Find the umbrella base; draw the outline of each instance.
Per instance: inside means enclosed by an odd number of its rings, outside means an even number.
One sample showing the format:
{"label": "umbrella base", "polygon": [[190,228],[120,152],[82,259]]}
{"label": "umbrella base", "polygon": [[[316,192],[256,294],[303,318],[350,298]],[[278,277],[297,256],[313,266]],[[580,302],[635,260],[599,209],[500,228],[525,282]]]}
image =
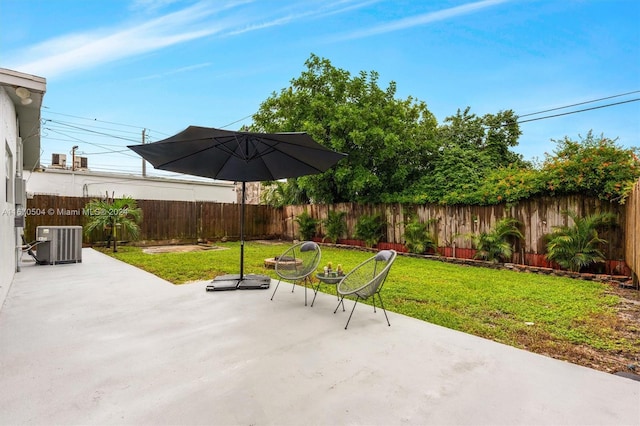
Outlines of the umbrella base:
{"label": "umbrella base", "polygon": [[214,278],[211,284],[206,287],[206,291],[224,291],[240,289],[244,290],[247,289],[269,289],[271,280],[270,276],[253,274],[244,275],[242,279],[240,279],[240,275],[232,274],[224,275]]}

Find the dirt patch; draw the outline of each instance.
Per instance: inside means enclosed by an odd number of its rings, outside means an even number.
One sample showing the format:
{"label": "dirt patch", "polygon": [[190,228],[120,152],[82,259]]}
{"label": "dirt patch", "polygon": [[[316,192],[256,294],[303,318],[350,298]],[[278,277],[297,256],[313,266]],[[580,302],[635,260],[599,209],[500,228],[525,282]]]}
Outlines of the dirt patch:
{"label": "dirt patch", "polygon": [[254,242],[265,245],[280,245],[284,242],[288,244],[292,244],[292,242],[291,241],[275,240],[255,240]]}
{"label": "dirt patch", "polygon": [[202,245],[167,245],[163,246],[148,247],[143,249],[143,252],[148,254],[169,253],[178,253],[199,251],[218,250],[225,250],[228,248],[222,247]]}
{"label": "dirt patch", "polygon": [[[599,350],[576,345],[569,350],[550,354],[550,356],[595,369],[611,373],[624,372],[640,375],[640,346],[636,346],[637,349],[632,352],[616,352]],[[615,308],[617,312],[617,321],[616,331],[620,338],[633,342],[640,342],[640,290],[626,289],[616,285],[611,285],[608,293],[617,295],[621,300]]]}

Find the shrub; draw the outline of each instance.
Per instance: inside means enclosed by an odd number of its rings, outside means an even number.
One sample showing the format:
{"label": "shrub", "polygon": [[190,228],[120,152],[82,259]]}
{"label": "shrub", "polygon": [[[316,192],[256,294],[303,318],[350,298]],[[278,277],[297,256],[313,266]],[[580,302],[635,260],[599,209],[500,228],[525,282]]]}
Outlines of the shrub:
{"label": "shrub", "polygon": [[405,239],[405,245],[411,253],[421,254],[426,252],[430,249],[437,250],[437,244],[434,240],[429,231],[429,224],[421,223],[418,219],[414,219],[405,225],[404,237]]}
{"label": "shrub", "polygon": [[345,220],[346,212],[330,211],[329,210],[327,219],[323,222],[326,228],[326,236],[325,238],[337,244],[337,240],[345,234],[347,230],[347,226]]}
{"label": "shrub", "polygon": [[470,236],[471,239],[477,251],[474,257],[480,259],[496,262],[509,260],[513,253],[513,247],[510,241],[511,238],[515,238],[520,239],[524,238],[518,227],[520,224],[515,218],[506,217],[497,222],[493,230]]}
{"label": "shrub", "polygon": [[599,237],[598,229],[606,226],[615,224],[615,215],[611,213],[597,213],[580,219],[575,212],[565,212],[574,222],[574,226],[555,226],[552,233],[547,235],[547,259],[554,261],[562,267],[574,272],[579,272],[584,268],[592,264],[604,262],[605,258],[599,248],[601,244],[608,243]]}
{"label": "shrub", "polygon": [[616,145],[616,141],[602,136],[596,138],[590,130],[586,137],[577,142],[567,138],[555,142],[559,145],[553,156],[547,155],[542,171],[545,179],[546,189],[550,194],[565,194],[578,193],[597,197],[602,200],[613,201],[623,204],[640,176],[640,162],[637,156],[637,148],[626,149]]}
{"label": "shrub", "polygon": [[356,224],[355,237],[364,241],[367,247],[372,247],[377,244],[384,235],[383,232],[386,224],[379,215],[364,215],[360,216]]}
{"label": "shrub", "polygon": [[294,219],[299,226],[299,235],[302,240],[311,240],[315,236],[316,232],[316,228],[319,221],[313,218],[309,213],[305,211],[299,215]]}

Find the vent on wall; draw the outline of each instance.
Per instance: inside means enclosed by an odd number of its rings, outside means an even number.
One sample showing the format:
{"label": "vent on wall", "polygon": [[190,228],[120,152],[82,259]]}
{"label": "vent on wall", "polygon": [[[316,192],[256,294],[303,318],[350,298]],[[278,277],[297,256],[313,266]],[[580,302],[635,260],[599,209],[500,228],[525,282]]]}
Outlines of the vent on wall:
{"label": "vent on wall", "polygon": [[54,153],[53,155],[52,153],[52,158],[51,167],[56,168],[66,168],[66,154],[58,154]]}

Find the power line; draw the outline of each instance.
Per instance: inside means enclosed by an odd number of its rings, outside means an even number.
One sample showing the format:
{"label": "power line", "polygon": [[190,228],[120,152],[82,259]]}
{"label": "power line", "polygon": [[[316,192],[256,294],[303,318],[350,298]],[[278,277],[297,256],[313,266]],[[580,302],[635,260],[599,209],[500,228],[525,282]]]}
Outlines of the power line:
{"label": "power line", "polygon": [[106,148],[103,145],[87,141],[53,129],[49,128],[44,129],[67,137],[71,139],[71,141],[78,142],[94,146],[106,150],[103,154],[106,153],[117,153],[133,158],[137,158],[137,155],[130,154],[130,149],[116,150],[110,148]]}
{"label": "power line", "polygon": [[640,101],[640,98],[636,98],[634,99],[628,100],[614,103],[587,108],[563,113],[546,116],[524,120],[518,120],[517,122],[518,124],[546,119],[556,117],[568,115],[603,108],[633,102]]}
{"label": "power line", "polygon": [[[73,118],[90,121],[96,122],[100,122],[102,123],[115,125],[119,126],[128,127],[139,129],[143,129],[143,126],[139,126],[127,124],[106,121],[97,119],[98,118],[90,118],[61,113],[51,111],[47,111],[47,113],[51,114],[60,115]],[[42,108],[49,109],[46,106]],[[162,132],[157,132],[160,133]]]}
{"label": "power line", "polygon": [[[114,125],[118,126],[129,127],[134,128],[139,130],[145,128],[148,130],[162,135],[169,136],[168,134],[151,129],[146,126],[139,126],[128,124],[107,121],[94,118],[83,117],[69,114],[59,113],[60,112],[47,111],[47,113],[59,115],[78,119],[95,122]],[[239,119],[219,127],[222,129],[230,126],[237,123],[253,117],[254,114],[250,114]],[[49,107],[43,106],[43,108],[47,109]]]}
{"label": "power line", "polygon": [[[640,89],[635,91],[614,95],[592,100],[581,102],[559,107],[553,108],[532,113],[525,114],[519,115],[520,118],[528,116],[535,115],[558,110],[587,104],[624,96],[630,95],[631,94],[640,93]],[[615,103],[611,105],[616,105]]]}
{"label": "power line", "polygon": [[232,122],[220,127],[222,129],[223,129],[237,123],[245,120],[248,118],[254,117],[253,116],[253,114],[246,116],[242,118]]}
{"label": "power line", "polygon": [[[82,130],[88,129],[92,129],[103,130],[117,133],[127,135],[138,135],[140,132],[136,131],[126,129],[126,130],[108,127],[99,126],[91,125],[83,125]],[[75,122],[54,120],[54,119],[47,118],[42,121],[66,126],[71,125],[75,125],[77,128],[77,123]]]}
{"label": "power line", "polygon": [[107,136],[113,138],[120,139],[129,142],[138,142],[138,140],[136,139],[119,136],[98,131],[89,129],[66,123],[53,120],[47,120],[53,123],[71,128],[81,130],[90,133],[103,136]]}

